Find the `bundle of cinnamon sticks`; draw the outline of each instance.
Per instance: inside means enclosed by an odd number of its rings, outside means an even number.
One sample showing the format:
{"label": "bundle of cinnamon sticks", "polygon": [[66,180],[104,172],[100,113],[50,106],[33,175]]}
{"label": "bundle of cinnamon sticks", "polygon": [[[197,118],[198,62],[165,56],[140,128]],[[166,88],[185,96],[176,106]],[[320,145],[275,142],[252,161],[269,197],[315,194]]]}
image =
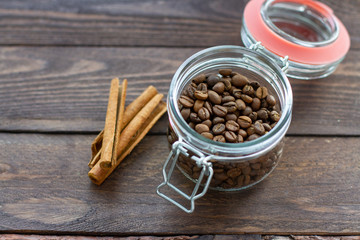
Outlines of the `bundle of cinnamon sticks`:
{"label": "bundle of cinnamon sticks", "polygon": [[162,101],[163,95],[158,93],[155,87],[150,86],[135,100],[125,108],[125,102],[127,85],[127,81],[125,78],[120,85],[119,78],[114,78],[111,83],[108,105],[104,128],[94,140],[91,146],[92,153],[92,157],[88,165],[91,169],[88,174],[89,177],[95,184],[100,185],[110,175],[126,156],[130,153],[162,115],[166,112],[166,104]]}

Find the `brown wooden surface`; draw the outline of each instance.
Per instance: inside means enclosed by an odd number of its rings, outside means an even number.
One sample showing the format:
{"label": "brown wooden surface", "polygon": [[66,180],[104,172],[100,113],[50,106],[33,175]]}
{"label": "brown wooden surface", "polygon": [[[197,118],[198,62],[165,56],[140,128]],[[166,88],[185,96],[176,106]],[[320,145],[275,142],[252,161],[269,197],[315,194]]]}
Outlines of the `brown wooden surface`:
{"label": "brown wooden surface", "polygon": [[[168,150],[166,136],[147,136],[108,179],[99,187],[92,184],[87,176],[88,168],[87,163],[90,157],[89,147],[94,136],[50,134],[8,134],[2,133],[0,137],[1,159],[0,231],[10,232],[14,230],[25,232],[37,231],[59,233],[65,233],[140,234],[158,235],[165,234],[217,234],[260,233],[271,234],[312,233],[344,234],[360,232],[359,184],[360,170],[357,166],[360,160],[359,138],[323,137],[288,137],[282,161],[273,173],[264,181],[250,190],[236,193],[230,193],[211,191],[197,201],[195,214],[187,214],[163,199],[157,196],[155,189],[162,180],[161,169]],[[189,189],[193,186],[187,180],[180,185],[185,189]]]}
{"label": "brown wooden surface", "polygon": [[[13,234],[58,234],[43,239],[73,239],[74,235],[83,240],[91,235],[142,236],[181,236],[215,240],[246,239],[288,240],[359,239],[360,231],[360,137],[360,0],[321,0],[330,6],[348,29],[351,37],[351,49],[334,74],[324,79],[312,81],[291,80],[294,95],[293,118],[287,136],[283,159],[273,173],[261,183],[247,191],[228,193],[211,191],[196,202],[196,211],[190,216],[156,195],[156,186],[162,181],[161,169],[168,152],[166,138],[167,116],[163,117],[123,163],[100,187],[93,185],[87,176],[91,142],[97,132],[103,128],[110,80],[116,76],[129,79],[127,104],[135,98],[151,83],[166,95],[173,74],[182,62],[194,53],[206,47],[227,44],[241,45],[240,32],[243,9],[247,0],[184,0],[84,1],[58,1],[54,0],[12,1],[0,0],[0,234],[0,239],[38,239],[40,235],[8,235]],[[176,178],[184,190],[190,190],[193,185],[177,174]]]}
{"label": "brown wooden surface", "polygon": [[[200,49],[196,48],[183,49],[177,48],[93,48],[61,47],[5,47],[0,49],[0,59],[6,59],[0,69],[1,86],[0,91],[0,130],[7,131],[78,132],[98,132],[103,128],[106,111],[109,83],[112,78],[116,76],[128,79],[128,85],[127,103],[135,99],[148,85],[153,84],[161,92],[167,95],[169,85],[175,71],[185,59]],[[288,134],[339,135],[360,135],[360,86],[359,82],[360,74],[356,66],[360,61],[360,51],[353,50],[333,75],[321,80],[311,81],[291,80],[294,96],[293,122]],[[152,133],[165,133],[165,128],[153,128]],[[167,116],[162,118],[162,125],[167,125]]]}

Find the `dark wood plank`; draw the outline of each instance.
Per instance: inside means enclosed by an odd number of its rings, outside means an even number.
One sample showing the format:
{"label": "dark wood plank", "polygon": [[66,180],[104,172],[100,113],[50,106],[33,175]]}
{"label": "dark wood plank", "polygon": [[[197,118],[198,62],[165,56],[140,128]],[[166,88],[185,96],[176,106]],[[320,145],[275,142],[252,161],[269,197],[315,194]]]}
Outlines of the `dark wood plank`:
{"label": "dark wood plank", "polygon": [[[35,47],[6,47],[0,49],[1,66],[0,71],[0,131],[67,132],[98,132],[104,125],[109,85],[112,78],[118,76],[129,80],[127,103],[135,99],[148,85],[153,84],[166,96],[173,75],[184,60],[200,49],[194,48],[92,48],[58,47],[49,48]],[[352,135],[360,135],[360,89],[359,72],[360,52],[352,50],[334,74],[324,79],[312,81],[291,80],[294,96],[293,120],[288,134]],[[165,115],[156,126],[152,129],[152,133],[165,133],[167,119]]]}
{"label": "dark wood plank", "polygon": [[[88,169],[87,164],[90,157],[90,144],[94,136],[50,134],[4,134],[0,135],[0,190],[0,233],[16,232],[42,234],[95,234],[150,235],[241,234],[245,233],[285,235],[295,234],[350,235],[360,235],[360,187],[358,183],[360,178],[360,170],[358,166],[360,159],[360,138],[308,137],[287,137],[282,161],[271,175],[260,184],[247,191],[230,193],[211,191],[197,201],[195,213],[187,214],[158,196],[155,191],[162,178],[161,171],[162,165],[169,152],[165,136],[147,136],[135,149],[112,175],[99,187],[92,184],[87,176]],[[190,181],[184,181],[182,187],[188,190],[191,186]],[[180,177],[174,178],[181,181]]]}
{"label": "dark wood plank", "polygon": [[[0,44],[9,45],[51,45],[138,46],[208,46],[228,44],[241,45],[240,33],[243,9],[247,0],[229,0],[225,1],[217,0],[183,1],[171,0],[167,1],[155,0],[118,1],[114,0],[102,1],[91,1],[81,0],[72,2],[51,0],[47,1],[35,0],[30,2],[26,1],[11,1],[1,0],[0,5],[1,20],[0,29]],[[358,1],[348,0],[339,1],[335,0],[322,0],[331,7],[349,30],[352,40],[352,48],[359,48],[360,21],[359,12],[360,7]]]}

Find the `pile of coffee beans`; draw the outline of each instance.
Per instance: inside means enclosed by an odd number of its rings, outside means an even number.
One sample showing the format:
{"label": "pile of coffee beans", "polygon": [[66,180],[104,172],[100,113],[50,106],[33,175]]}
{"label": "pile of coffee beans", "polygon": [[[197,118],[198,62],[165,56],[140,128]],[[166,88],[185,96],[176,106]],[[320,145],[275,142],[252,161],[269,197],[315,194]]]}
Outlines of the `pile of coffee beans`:
{"label": "pile of coffee beans", "polygon": [[182,93],[178,102],[182,117],[196,132],[207,138],[218,142],[239,143],[256,139],[269,132],[276,124],[280,118],[280,114],[276,107],[276,98],[270,94],[268,89],[256,81],[251,81],[245,76],[230,69],[220,69],[218,73],[206,74],[200,74],[192,80],[191,84],[186,87]]}

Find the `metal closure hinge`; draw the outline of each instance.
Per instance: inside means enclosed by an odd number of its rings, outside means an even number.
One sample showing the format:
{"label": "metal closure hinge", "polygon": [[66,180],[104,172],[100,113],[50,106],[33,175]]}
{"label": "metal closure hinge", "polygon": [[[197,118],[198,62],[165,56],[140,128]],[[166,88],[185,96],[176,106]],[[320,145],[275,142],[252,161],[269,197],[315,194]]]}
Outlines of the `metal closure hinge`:
{"label": "metal closure hinge", "polygon": [[[285,73],[287,73],[289,66],[289,57],[287,56],[283,57],[279,57],[280,62],[281,66],[280,66],[282,71]],[[267,54],[263,52],[260,51],[267,49],[262,45],[260,41],[258,41],[250,46],[249,49],[260,52],[263,54]]]}
{"label": "metal closure hinge", "polygon": [[[164,180],[157,188],[157,194],[175,205],[180,208],[184,211],[188,213],[192,213],[195,208],[195,200],[205,195],[207,191],[211,181],[213,174],[213,170],[211,162],[209,162],[211,156],[206,156],[202,153],[193,147],[180,140],[172,144],[172,150],[169,155],[163,167],[163,174]],[[186,194],[171,183],[170,182],[171,177],[173,173],[176,163],[180,154],[182,154],[187,157],[191,156],[188,152],[189,149],[193,155],[190,158],[195,161],[198,166],[202,168],[199,178],[197,180],[194,188],[191,195]],[[163,186],[168,186],[179,194],[186,199],[190,201],[190,208],[187,208],[178,202],[161,192],[160,193],[160,188],[165,187]],[[201,193],[197,194],[201,183],[205,175],[208,176],[207,180]],[[170,166],[168,172],[165,171],[170,163]]]}

